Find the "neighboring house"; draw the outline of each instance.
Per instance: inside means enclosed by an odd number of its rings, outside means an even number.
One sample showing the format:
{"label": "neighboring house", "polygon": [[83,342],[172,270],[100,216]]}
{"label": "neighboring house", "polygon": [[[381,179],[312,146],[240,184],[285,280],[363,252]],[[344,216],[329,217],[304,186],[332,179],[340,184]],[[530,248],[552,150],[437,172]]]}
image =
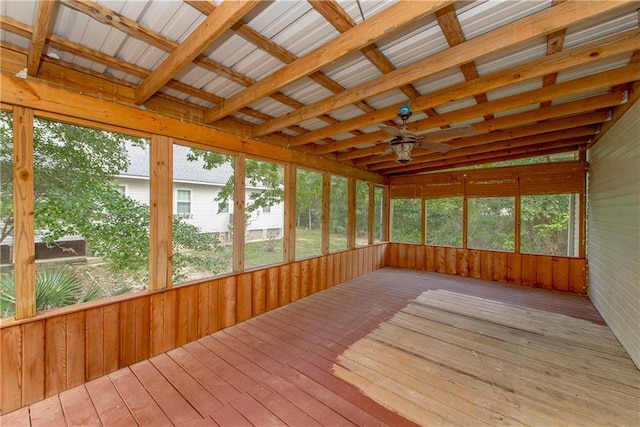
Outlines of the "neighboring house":
{"label": "neighboring house", "polygon": [[[189,161],[187,157],[190,147],[174,145],[173,162],[173,214],[187,215],[186,221],[206,233],[218,233],[223,240],[229,238],[233,222],[233,201],[230,201],[225,209],[221,209],[216,197],[233,172],[231,165],[226,164],[211,170],[205,169],[203,160]],[[148,204],[150,187],[149,176],[149,148],[128,147],[131,165],[126,173],[117,177],[117,184],[126,195],[142,203]],[[261,209],[256,213],[252,214],[248,220],[246,237],[248,241],[282,237],[284,210],[284,204],[280,203],[267,209]],[[250,193],[260,188],[247,187],[247,200]]]}

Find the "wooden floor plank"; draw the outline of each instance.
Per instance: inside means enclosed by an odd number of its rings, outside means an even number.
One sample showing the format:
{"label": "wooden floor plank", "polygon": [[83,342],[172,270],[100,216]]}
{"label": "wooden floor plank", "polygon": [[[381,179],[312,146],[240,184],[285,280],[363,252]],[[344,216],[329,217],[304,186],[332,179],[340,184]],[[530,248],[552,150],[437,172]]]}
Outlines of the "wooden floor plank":
{"label": "wooden floor plank", "polygon": [[100,423],[107,425],[309,425],[351,426],[356,425],[523,425],[552,427],[582,425],[640,425],[640,371],[634,366],[586,297],[416,270],[384,268],[282,307],[115,372],[0,418],[2,424],[28,416],[32,425],[88,425]]}
{"label": "wooden floor plank", "polygon": [[196,409],[201,416],[205,418],[215,412],[215,410],[223,406],[221,402],[204,387],[192,377],[178,364],[165,353],[152,357],[150,361],[185,399]]}
{"label": "wooden floor plank", "polygon": [[130,411],[108,376],[104,376],[91,381],[85,384],[85,386],[91,398],[102,423],[105,425],[134,425],[136,422]]}
{"label": "wooden floor plank", "polygon": [[167,354],[179,364],[210,393],[220,402],[224,404],[238,397],[241,394],[235,388],[219,376],[212,370],[198,359],[194,357],[182,347],[167,352]]}
{"label": "wooden floor plank", "polygon": [[109,374],[109,378],[124,400],[139,425],[168,426],[172,424],[171,421],[138,379],[130,369],[122,369]]}
{"label": "wooden floor plank", "polygon": [[30,405],[30,413],[31,425],[34,427],[48,427],[63,426],[67,424],[64,416],[64,412],[60,400],[59,395],[56,394],[48,398]]}
{"label": "wooden floor plank", "polygon": [[195,409],[148,360],[137,363],[131,366],[131,370],[149,392],[149,393],[162,409],[173,424],[192,425],[200,422],[204,419]]}
{"label": "wooden floor plank", "polygon": [[72,425],[95,426],[103,425],[102,424],[89,395],[84,385],[81,385],[61,393],[59,395],[61,403],[67,423]]}

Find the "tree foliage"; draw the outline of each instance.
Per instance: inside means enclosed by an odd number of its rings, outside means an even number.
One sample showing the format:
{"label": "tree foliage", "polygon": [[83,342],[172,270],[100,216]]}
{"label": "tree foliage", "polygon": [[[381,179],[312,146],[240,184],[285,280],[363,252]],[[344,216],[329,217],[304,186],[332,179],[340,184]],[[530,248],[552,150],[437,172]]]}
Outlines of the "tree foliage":
{"label": "tree foliage", "polygon": [[421,243],[421,224],[422,218],[421,199],[392,199],[392,218],[391,239],[396,242]]}
{"label": "tree foliage", "polygon": [[[100,257],[107,261],[110,269],[117,272],[127,272],[140,278],[146,275],[149,262],[149,206],[132,199],[121,193],[115,185],[116,177],[126,172],[131,164],[127,147],[146,147],[148,141],[120,134],[45,120],[37,119],[34,123],[34,182],[35,229],[37,234],[43,241],[52,243],[65,236],[82,236],[87,242],[91,255]],[[0,192],[3,201],[0,220],[2,225],[2,240],[13,234],[12,182],[3,178],[12,174],[12,146],[11,115],[3,114],[0,121],[0,166],[3,176]],[[173,222],[174,232],[174,249],[205,250],[215,250],[220,245],[217,240],[188,224],[185,217],[175,217]],[[178,276],[190,257],[178,255],[174,261],[174,275]]]}

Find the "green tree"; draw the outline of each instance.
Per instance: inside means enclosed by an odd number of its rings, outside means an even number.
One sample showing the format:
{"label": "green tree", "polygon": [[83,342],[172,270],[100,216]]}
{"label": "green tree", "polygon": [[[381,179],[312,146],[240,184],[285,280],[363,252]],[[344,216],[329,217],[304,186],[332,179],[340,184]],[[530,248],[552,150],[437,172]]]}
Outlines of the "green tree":
{"label": "green tree", "polygon": [[392,199],[392,218],[391,241],[400,242],[421,243],[421,221],[422,217],[421,206],[421,199]]}
{"label": "green tree", "polygon": [[[134,200],[121,193],[115,185],[115,178],[128,170],[130,163],[127,146],[144,147],[148,141],[125,135],[45,120],[37,119],[34,123],[34,172],[35,188],[34,199],[36,232],[43,241],[52,243],[67,235],[80,235],[87,241],[91,254],[108,261],[108,266],[112,271],[146,276],[149,259],[149,206]],[[12,174],[12,148],[11,115],[3,113],[0,117],[0,168],[3,177],[0,188],[2,204],[0,222],[2,226],[1,242],[13,233],[12,182],[3,178]],[[214,250],[219,246],[219,242],[186,222],[183,217],[176,217],[173,222],[174,232],[174,249],[187,248],[195,250]],[[174,261],[174,272],[177,276],[190,257],[178,256]]]}
{"label": "green tree", "polygon": [[297,216],[296,220],[298,229],[304,227],[309,230],[321,230],[322,224],[322,174],[318,172],[298,168],[297,175],[296,208]]}

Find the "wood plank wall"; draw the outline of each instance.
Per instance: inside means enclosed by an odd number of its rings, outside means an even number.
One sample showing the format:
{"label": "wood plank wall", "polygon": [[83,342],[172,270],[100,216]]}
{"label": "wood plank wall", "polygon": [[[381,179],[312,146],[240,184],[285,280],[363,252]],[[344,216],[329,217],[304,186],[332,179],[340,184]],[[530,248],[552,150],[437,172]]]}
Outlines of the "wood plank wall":
{"label": "wood plank wall", "polygon": [[472,249],[399,243],[388,243],[386,265],[395,267],[416,269],[483,279],[573,293],[586,294],[586,259],[556,256],[525,254]]}
{"label": "wood plank wall", "polygon": [[48,312],[29,319],[2,324],[0,331],[0,370],[0,413],[6,413],[191,341],[353,278],[384,267],[386,244],[374,245],[221,277],[152,292],[145,292]]}

